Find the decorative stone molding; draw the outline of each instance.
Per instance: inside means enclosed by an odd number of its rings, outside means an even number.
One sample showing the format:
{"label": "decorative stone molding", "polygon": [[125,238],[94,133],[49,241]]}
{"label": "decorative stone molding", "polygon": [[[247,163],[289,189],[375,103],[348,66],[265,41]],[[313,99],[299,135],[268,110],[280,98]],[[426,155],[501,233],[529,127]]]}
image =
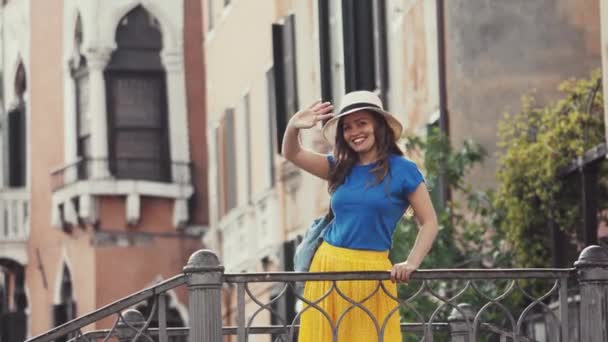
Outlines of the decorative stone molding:
{"label": "decorative stone molding", "polygon": [[280,178],[284,185],[287,193],[294,196],[301,185],[302,181],[302,172],[292,163],[286,160],[282,162],[280,169]]}
{"label": "decorative stone molding", "polygon": [[188,207],[188,203],[186,199],[181,198],[174,201],[173,216],[173,225],[177,228],[181,228],[185,227],[188,222],[189,218]]}
{"label": "decorative stone molding", "polygon": [[137,224],[139,220],[140,216],[141,203],[139,194],[133,193],[126,196],[126,218],[127,224],[133,226]]}
{"label": "decorative stone molding", "polygon": [[78,224],[78,214],[76,209],[74,203],[73,199],[69,199],[63,203],[63,213],[64,213],[63,217],[65,222],[71,225],[75,225]]}
{"label": "decorative stone molding", "polygon": [[[111,49],[108,48],[90,49],[85,53],[87,60],[89,72],[89,110],[91,137],[91,178],[96,179],[108,178],[110,174],[107,161],[108,157],[108,136],[106,98],[106,90],[104,74],[104,70],[111,56]],[[75,140],[64,142],[67,144],[76,144]]]}
{"label": "decorative stone molding", "polygon": [[182,51],[168,51],[162,53],[161,56],[162,62],[166,69],[167,73],[178,73],[184,71],[184,57]]}
{"label": "decorative stone molding", "polygon": [[[91,224],[98,222],[98,196],[125,196],[126,206],[125,221],[132,225],[137,224],[141,216],[141,196],[174,199],[174,206],[173,223],[175,228],[181,228],[189,221],[188,200],[192,195],[194,190],[192,185],[133,180],[102,179],[81,181],[67,185],[55,191],[52,196],[52,207],[51,224],[55,227],[61,227],[63,222],[60,213],[60,207],[64,206],[64,217],[66,208],[76,197],[84,200],[79,203],[78,211],[74,213],[85,222]],[[73,219],[65,218],[65,222],[72,223]]]}
{"label": "decorative stone molding", "polygon": [[[183,45],[184,16],[182,3],[163,0],[132,0],[112,1],[92,0],[86,3],[75,0],[66,0],[64,14],[69,22],[64,23],[64,72],[65,138],[65,156],[64,165],[70,165],[77,161],[76,149],[75,102],[75,92],[69,63],[74,52],[74,32],[78,16],[80,16],[83,32],[82,52],[86,58],[89,72],[89,111],[91,135],[91,172],[89,180],[74,182],[73,168],[67,168],[65,176],[74,183],[53,192],[53,225],[62,226],[59,208],[73,198],[79,198],[79,209],[77,215],[86,222],[92,224],[98,222],[97,196],[116,195],[126,197],[126,221],[130,224],[135,224],[140,220],[141,196],[148,196],[173,199],[173,223],[175,227],[184,227],[189,220],[188,199],[192,194],[188,121]],[[171,184],[134,180],[116,180],[111,177],[108,166],[108,130],[104,71],[116,47],[115,34],[120,21],[133,9],[140,5],[158,20],[163,39],[162,61],[167,75],[167,98],[172,180]]]}
{"label": "decorative stone molding", "polygon": [[102,1],[107,8],[100,17],[103,19],[99,22],[100,39],[100,43],[115,47],[116,46],[114,33],[121,19],[130,11],[139,5],[143,6],[147,10],[159,21],[163,34],[163,44],[165,50],[172,50],[177,47],[180,47],[182,41],[183,17],[183,4],[180,2],[175,3],[164,0],[125,0],[118,2],[112,2]]}
{"label": "decorative stone molding", "polygon": [[89,224],[93,224],[97,223],[99,218],[98,215],[98,204],[96,200],[92,195],[88,194],[84,194],[79,197],[79,215],[80,219]]}
{"label": "decorative stone molding", "polygon": [[[280,244],[281,240],[278,223],[278,197],[275,189],[271,189],[254,199],[253,203],[233,209],[219,221],[218,230],[223,233],[222,261],[228,270],[238,272],[245,270],[253,270],[263,256],[268,256]],[[260,257],[251,259],[254,255]]]}

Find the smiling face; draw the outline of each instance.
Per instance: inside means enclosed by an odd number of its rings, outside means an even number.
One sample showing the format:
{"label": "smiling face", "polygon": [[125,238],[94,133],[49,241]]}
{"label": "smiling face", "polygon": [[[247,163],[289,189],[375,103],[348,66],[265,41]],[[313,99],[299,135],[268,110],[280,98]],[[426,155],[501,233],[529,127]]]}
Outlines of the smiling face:
{"label": "smiling face", "polygon": [[348,115],[342,118],[342,123],[343,137],[350,148],[361,156],[363,154],[374,153],[376,147],[375,132],[375,121],[373,116],[374,115],[367,111],[363,110]]}

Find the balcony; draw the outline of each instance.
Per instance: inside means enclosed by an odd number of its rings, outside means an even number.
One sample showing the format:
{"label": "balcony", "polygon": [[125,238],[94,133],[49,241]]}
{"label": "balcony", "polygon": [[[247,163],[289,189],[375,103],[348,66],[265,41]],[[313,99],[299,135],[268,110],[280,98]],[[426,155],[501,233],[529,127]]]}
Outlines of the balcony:
{"label": "balcony", "polygon": [[[61,167],[51,172],[52,199],[53,203],[52,225],[58,227],[65,223],[72,224],[77,223],[79,218],[90,224],[98,222],[97,199],[104,196],[117,196],[126,198],[126,221],[134,226],[140,219],[140,205],[142,196],[173,200],[173,224],[175,228],[181,228],[189,222],[188,201],[194,191],[192,184],[192,171],[190,162],[173,162],[162,166],[158,161],[138,158],[111,160],[104,159],[79,159],[75,162]],[[79,202],[77,207],[74,202]]]}
{"label": "balcony", "polygon": [[29,194],[26,188],[6,188],[0,190],[0,258],[7,258],[12,259],[22,264],[27,264],[27,243],[29,236],[30,229],[29,220]]}
{"label": "balcony", "polygon": [[[281,235],[276,231],[278,214],[276,192],[272,190],[253,200],[251,204],[245,207],[237,208],[228,213],[221,221],[219,225],[219,229],[223,234],[223,251],[222,255],[224,264],[227,270],[238,272],[253,269],[263,256],[267,256],[273,252],[273,248],[277,247],[281,241]],[[259,256],[259,258],[251,258],[252,255]]]}

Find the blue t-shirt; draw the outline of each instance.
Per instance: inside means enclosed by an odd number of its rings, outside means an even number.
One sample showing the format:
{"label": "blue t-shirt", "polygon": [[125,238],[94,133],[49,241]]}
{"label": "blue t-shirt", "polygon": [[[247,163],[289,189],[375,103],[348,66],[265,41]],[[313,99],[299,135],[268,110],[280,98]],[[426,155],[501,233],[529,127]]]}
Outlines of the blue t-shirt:
{"label": "blue t-shirt", "polygon": [[[382,182],[376,185],[376,177],[371,171],[377,164],[355,165],[347,176],[343,184],[339,186],[331,196],[331,207],[335,216],[333,223],[323,238],[330,244],[335,246],[356,249],[385,251],[390,248],[392,235],[398,222],[409,205],[408,195],[414,191],[424,179],[415,163],[399,155],[390,155],[389,160],[389,172]],[[327,156],[331,168],[336,163],[332,155]]]}

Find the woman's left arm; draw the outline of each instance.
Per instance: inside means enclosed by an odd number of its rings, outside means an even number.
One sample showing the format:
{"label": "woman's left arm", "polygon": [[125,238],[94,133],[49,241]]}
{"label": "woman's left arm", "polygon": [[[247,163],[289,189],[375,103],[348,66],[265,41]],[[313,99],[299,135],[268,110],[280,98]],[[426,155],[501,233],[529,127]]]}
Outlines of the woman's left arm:
{"label": "woman's left arm", "polygon": [[430,250],[436,237],[438,230],[438,224],[436,214],[432,204],[429,192],[423,181],[413,192],[409,194],[408,198],[409,202],[413,209],[417,220],[420,226],[414,245],[406,261],[394,265],[391,271],[391,281],[399,281],[408,282],[410,278],[411,273],[415,271],[420,265]]}

